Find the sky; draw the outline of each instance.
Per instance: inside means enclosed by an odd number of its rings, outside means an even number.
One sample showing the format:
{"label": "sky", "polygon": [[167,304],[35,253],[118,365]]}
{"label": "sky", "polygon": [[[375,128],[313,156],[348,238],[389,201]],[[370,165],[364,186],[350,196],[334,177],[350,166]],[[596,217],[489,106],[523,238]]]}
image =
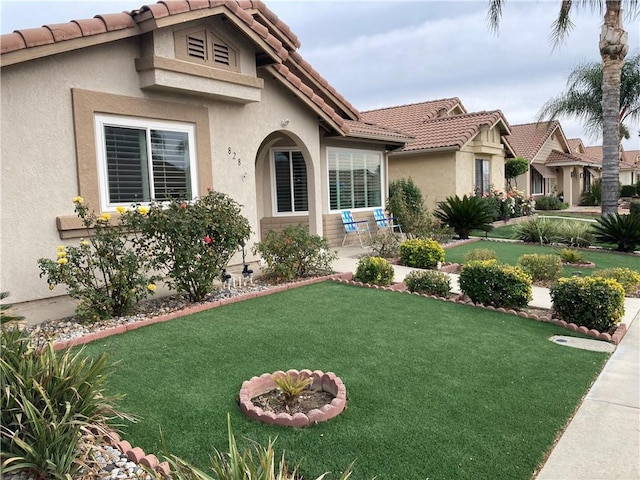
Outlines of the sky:
{"label": "sky", "polygon": [[[283,20],[298,37],[301,43],[300,54],[349,101],[360,111],[458,96],[469,112],[501,109],[510,124],[534,122],[543,103],[565,90],[568,75],[576,65],[587,62],[600,62],[598,43],[602,15],[587,8],[579,9],[573,16],[574,27],[564,42],[556,47],[550,40],[551,26],[558,13],[560,0],[509,0],[504,4],[502,19],[497,33],[490,30],[487,21],[487,1],[383,0],[316,1],[312,0],[265,0],[266,5]],[[144,5],[145,1],[30,1],[0,0],[1,32],[7,33],[20,28],[28,28],[80,18],[90,18],[97,14],[130,11]],[[600,144],[601,138],[588,136],[577,119],[563,116],[560,121],[567,138],[581,137],[586,146]],[[640,16],[625,19],[625,28],[628,32],[630,49],[640,49]],[[635,135],[623,144],[626,150],[640,150],[639,124],[630,126]]]}

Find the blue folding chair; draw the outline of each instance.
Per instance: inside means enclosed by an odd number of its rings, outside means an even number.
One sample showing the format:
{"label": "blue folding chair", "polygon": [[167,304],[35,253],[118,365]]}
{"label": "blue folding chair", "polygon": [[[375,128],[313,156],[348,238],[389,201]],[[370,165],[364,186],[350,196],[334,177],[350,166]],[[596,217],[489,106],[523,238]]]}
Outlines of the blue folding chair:
{"label": "blue folding chair", "polygon": [[374,217],[379,230],[386,228],[390,229],[391,232],[394,232],[396,228],[401,235],[403,233],[400,224],[397,223],[396,218],[392,217],[387,217],[382,208],[376,208],[374,211]]}
{"label": "blue folding chair", "polygon": [[341,212],[342,220],[345,232],[342,244],[344,246],[348,236],[351,234],[355,234],[358,238],[361,247],[364,247],[362,240],[361,233],[367,232],[370,241],[371,237],[368,221],[364,220],[355,221],[351,211],[347,210]]}

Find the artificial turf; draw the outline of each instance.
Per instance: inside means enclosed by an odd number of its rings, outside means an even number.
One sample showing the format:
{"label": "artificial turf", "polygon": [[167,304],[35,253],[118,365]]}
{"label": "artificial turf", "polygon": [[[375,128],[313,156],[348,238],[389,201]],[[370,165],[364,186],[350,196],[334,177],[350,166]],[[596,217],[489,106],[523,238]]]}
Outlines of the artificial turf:
{"label": "artificial turf", "polygon": [[[276,451],[286,451],[288,462],[299,463],[305,478],[314,478],[326,471],[339,472],[355,460],[353,479],[507,479],[530,479],[607,359],[606,354],[564,347],[548,341],[549,336],[568,332],[552,325],[464,305],[398,293],[325,282],[228,305],[97,341],[85,347],[89,355],[109,350],[117,364],[109,383],[110,391],[127,394],[121,409],[140,416],[140,422],[124,427],[124,438],[152,454],[162,450],[161,433],[170,452],[207,469],[212,448],[226,449],[226,413],[230,412],[235,435],[264,443],[277,436]],[[242,382],[253,376],[290,368],[332,371],[342,378],[347,388],[348,406],[341,416],[305,429],[270,426],[244,418],[235,401]]]}
{"label": "artificial turf", "polygon": [[[464,263],[464,255],[473,249],[484,248],[495,251],[499,262],[511,265],[517,265],[518,258],[526,254],[559,254],[564,247],[550,246],[543,246],[518,242],[503,242],[482,241],[449,247],[445,251],[445,261],[455,263]],[[604,269],[619,267],[640,271],[640,256],[604,251],[580,249],[585,261],[595,262],[595,268],[586,268],[563,266],[562,276],[571,276],[574,272],[579,271],[585,276]]]}

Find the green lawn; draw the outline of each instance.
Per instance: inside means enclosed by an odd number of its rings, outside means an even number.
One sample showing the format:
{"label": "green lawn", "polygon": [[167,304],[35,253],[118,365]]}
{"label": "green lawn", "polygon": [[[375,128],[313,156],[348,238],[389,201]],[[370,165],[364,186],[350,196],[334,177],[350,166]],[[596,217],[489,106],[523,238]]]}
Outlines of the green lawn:
{"label": "green lawn", "polygon": [[[519,257],[526,254],[554,254],[560,252],[564,247],[543,246],[513,242],[502,242],[480,241],[447,248],[445,252],[445,261],[455,263],[464,263],[464,255],[471,250],[482,248],[490,249],[495,251],[500,262],[505,264],[516,265]],[[624,267],[640,271],[640,256],[616,253],[608,251],[580,250],[584,255],[584,259],[595,263],[595,268],[591,269],[568,267],[563,267],[563,276],[571,276],[573,272],[579,271],[588,276],[598,270],[617,267]]]}
{"label": "green lawn", "polygon": [[[237,438],[250,438],[263,443],[277,435],[276,450],[285,450],[289,461],[300,464],[305,478],[314,478],[326,471],[338,472],[355,460],[354,480],[377,479],[529,479],[608,358],[606,354],[563,347],[548,341],[551,335],[569,333],[553,325],[464,305],[398,293],[325,282],[217,308],[94,342],[86,347],[87,353],[111,352],[117,364],[109,389],[127,394],[122,409],[143,417],[138,424],[125,426],[124,438],[149,453],[161,451],[160,430],[171,452],[206,469],[213,446],[222,451],[226,446],[226,415],[229,411]],[[244,418],[235,401],[242,382],[255,375],[291,368],[333,371],[342,378],[347,388],[348,408],[333,420],[303,429],[270,426]]]}

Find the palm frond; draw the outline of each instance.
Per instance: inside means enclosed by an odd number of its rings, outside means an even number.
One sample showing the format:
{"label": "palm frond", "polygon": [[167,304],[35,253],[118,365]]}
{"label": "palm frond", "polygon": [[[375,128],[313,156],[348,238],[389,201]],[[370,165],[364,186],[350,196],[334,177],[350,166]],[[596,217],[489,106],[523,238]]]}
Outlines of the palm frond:
{"label": "palm frond", "polygon": [[497,33],[499,27],[499,23],[502,15],[503,0],[490,0],[489,5],[487,16],[487,20],[489,25],[490,30]]}

